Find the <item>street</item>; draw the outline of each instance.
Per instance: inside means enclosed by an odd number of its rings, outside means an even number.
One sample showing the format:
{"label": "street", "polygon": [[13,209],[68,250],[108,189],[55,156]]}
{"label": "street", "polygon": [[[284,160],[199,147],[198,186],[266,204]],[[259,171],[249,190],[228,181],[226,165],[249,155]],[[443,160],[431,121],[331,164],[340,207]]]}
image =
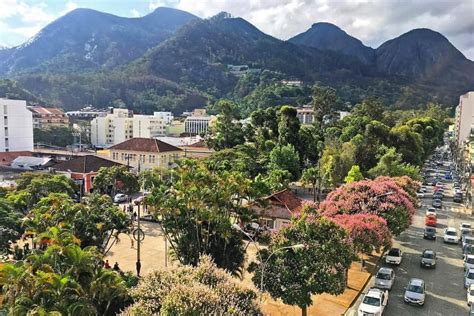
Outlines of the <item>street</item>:
{"label": "street", "polygon": [[[431,206],[433,188],[428,186],[428,192],[423,200],[423,207],[417,210],[410,228],[399,236],[395,238],[393,246],[401,249],[404,253],[402,262],[400,266],[393,266],[396,276],[394,286],[389,294],[389,299],[384,314],[388,316],[410,315],[446,315],[455,316],[468,314],[468,308],[466,298],[466,291],[463,285],[463,275],[464,277],[462,254],[460,245],[443,243],[444,229],[449,226],[457,229],[459,235],[459,225],[462,221],[471,223],[471,215],[465,214],[463,204],[452,202],[453,186],[450,182],[446,187],[447,189],[442,210],[438,212],[437,237],[436,241],[423,239],[424,224],[426,208]],[[404,303],[404,289],[407,285],[409,280],[414,277],[423,279],[426,283],[427,297],[423,307],[409,305]],[[428,248],[436,251],[438,256],[437,267],[433,269],[420,268],[420,257],[423,250]],[[363,295],[359,299],[346,315],[357,315],[357,310]],[[373,277],[364,292],[374,284]],[[381,266],[389,266],[382,259]]]}

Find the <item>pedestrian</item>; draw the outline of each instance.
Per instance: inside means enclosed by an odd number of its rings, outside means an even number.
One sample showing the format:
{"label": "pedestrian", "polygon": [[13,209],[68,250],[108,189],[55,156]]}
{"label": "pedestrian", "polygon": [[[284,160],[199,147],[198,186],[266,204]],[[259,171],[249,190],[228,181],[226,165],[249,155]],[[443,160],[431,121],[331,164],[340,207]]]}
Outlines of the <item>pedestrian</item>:
{"label": "pedestrian", "polygon": [[135,220],[136,221],[138,216],[136,212],[136,210],[133,214],[133,220]]}
{"label": "pedestrian", "polygon": [[131,240],[131,248],[134,248],[134,242],[133,238],[129,239]]}
{"label": "pedestrian", "polygon": [[113,265],[113,270],[119,272],[120,270],[118,262],[115,262],[114,267]]}
{"label": "pedestrian", "polygon": [[116,231],[114,234],[115,240],[116,238],[116,243],[119,243],[120,242],[120,238],[119,237],[120,231]]}
{"label": "pedestrian", "polygon": [[111,268],[109,263],[108,259],[107,259],[104,264],[104,266],[106,269],[110,269]]}

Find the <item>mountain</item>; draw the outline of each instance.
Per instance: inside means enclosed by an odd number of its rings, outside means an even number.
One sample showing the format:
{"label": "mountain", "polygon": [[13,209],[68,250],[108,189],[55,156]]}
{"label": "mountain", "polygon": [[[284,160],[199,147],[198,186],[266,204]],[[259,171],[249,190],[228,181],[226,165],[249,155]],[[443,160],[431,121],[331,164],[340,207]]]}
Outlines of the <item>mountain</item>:
{"label": "mountain", "polygon": [[109,68],[126,63],[141,56],[150,48],[155,46],[169,37],[180,27],[196,17],[189,13],[171,8],[158,8],[153,12],[141,18],[125,18],[89,9],[76,9],[46,26],[36,35],[25,43],[17,47],[0,51],[0,74],[12,74],[38,72],[63,72],[91,70]]}
{"label": "mountain", "polygon": [[399,75],[414,78],[425,78],[434,81],[448,77],[451,80],[468,80],[472,82],[474,70],[474,63],[466,58],[463,54],[452,45],[446,37],[439,33],[428,29],[415,29],[384,43],[376,49],[376,63],[379,70],[390,75]]}
{"label": "mountain", "polygon": [[375,50],[366,46],[359,40],[351,36],[337,26],[330,23],[321,22],[313,24],[310,29],[291,38],[288,41],[295,44],[308,46],[323,50],[329,50],[345,54],[346,55],[356,57],[366,64],[374,63],[375,57]]}

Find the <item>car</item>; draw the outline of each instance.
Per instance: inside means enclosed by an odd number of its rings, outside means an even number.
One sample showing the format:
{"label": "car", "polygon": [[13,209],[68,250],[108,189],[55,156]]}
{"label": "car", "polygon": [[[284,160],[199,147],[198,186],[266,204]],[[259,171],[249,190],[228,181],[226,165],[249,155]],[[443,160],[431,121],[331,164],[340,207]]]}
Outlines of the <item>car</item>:
{"label": "car", "polygon": [[[466,228],[461,230],[461,241],[462,243],[467,236],[472,236],[472,231],[473,230],[469,229]],[[462,244],[461,246],[463,246]]]}
{"label": "car", "polygon": [[474,254],[466,254],[464,258],[464,269],[465,271],[469,269],[474,269]]}
{"label": "car", "polygon": [[470,235],[464,235],[461,242],[462,246],[463,247],[467,245],[473,245],[474,247],[474,236],[473,236],[469,234]]}
{"label": "car", "polygon": [[403,256],[403,252],[398,248],[391,248],[386,255],[386,256],[385,260],[387,264],[391,264],[400,265],[402,261]]}
{"label": "car", "polygon": [[443,241],[446,243],[452,243],[456,244],[459,243],[459,236],[458,236],[456,228],[452,227],[447,227],[445,230],[445,235],[444,233]]}
{"label": "car", "polygon": [[416,195],[418,198],[424,198],[425,196],[425,194],[421,192],[417,192]]}
{"label": "car", "polygon": [[436,216],[436,209],[433,207],[429,207],[426,212],[426,216],[432,215]]}
{"label": "car", "polygon": [[461,224],[460,222],[459,229],[462,230],[466,229],[470,229],[472,228],[471,224],[466,222],[462,222]]}
{"label": "car", "polygon": [[114,202],[116,203],[120,203],[128,201],[129,198],[128,195],[121,193],[119,193],[114,196]]}
{"label": "car", "polygon": [[452,179],[452,175],[450,173],[446,173],[445,176],[445,180],[451,181]]}
{"label": "car", "polygon": [[423,193],[427,193],[427,188],[422,186],[418,191],[418,192]]}
{"label": "car", "polygon": [[474,284],[474,269],[467,269],[464,276],[464,287],[467,288],[471,285],[469,284]]}
{"label": "car", "polygon": [[444,188],[444,184],[442,182],[438,181],[435,183],[436,188],[437,187],[441,187]]}
{"label": "car", "polygon": [[435,240],[436,238],[436,228],[430,226],[426,226],[424,230],[424,234],[423,237],[424,239],[428,239]]}
{"label": "car", "polygon": [[467,290],[467,302],[468,306],[471,306],[471,310],[472,310],[472,306],[474,301],[474,284],[472,285],[470,285]]}
{"label": "car", "polygon": [[418,305],[423,306],[425,302],[425,282],[421,279],[416,278],[412,278],[409,282],[407,287],[405,288],[404,301],[405,303]]}
{"label": "car", "polygon": [[474,247],[471,245],[464,245],[466,246],[462,247],[463,258],[464,258],[468,255],[473,254],[474,256]]}
{"label": "car", "polygon": [[442,201],[439,199],[434,199],[432,203],[432,206],[435,208],[442,208]]}
{"label": "car", "polygon": [[378,270],[378,271],[375,276],[375,287],[378,288],[382,289],[391,290],[395,279],[395,274],[392,268],[383,267]]}
{"label": "car", "polygon": [[154,215],[150,214],[140,215],[140,220],[145,221],[153,222],[158,223],[160,222]]}
{"label": "car", "polygon": [[463,199],[462,197],[462,193],[455,193],[455,195],[453,197],[453,202],[458,203],[462,203]]}
{"label": "car", "polygon": [[422,254],[421,257],[420,265],[421,267],[434,268],[436,267],[437,256],[435,251],[431,249],[425,249]]}
{"label": "car", "polygon": [[365,295],[359,307],[358,316],[377,315],[382,315],[387,304],[388,300],[388,291],[376,288],[371,288]]}
{"label": "car", "polygon": [[428,226],[436,227],[437,225],[437,217],[434,215],[429,215],[425,217],[425,225]]}
{"label": "car", "polygon": [[444,196],[444,194],[443,193],[438,191],[437,193],[436,191],[433,195],[433,199],[436,200],[443,200]]}

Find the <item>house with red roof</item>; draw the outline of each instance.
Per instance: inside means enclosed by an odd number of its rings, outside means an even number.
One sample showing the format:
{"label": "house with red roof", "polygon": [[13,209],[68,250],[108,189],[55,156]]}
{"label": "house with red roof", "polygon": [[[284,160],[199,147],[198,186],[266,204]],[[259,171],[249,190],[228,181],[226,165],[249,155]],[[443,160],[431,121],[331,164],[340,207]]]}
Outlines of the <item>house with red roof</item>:
{"label": "house with red roof", "polygon": [[248,207],[254,211],[256,216],[258,216],[258,221],[260,226],[273,230],[278,230],[290,224],[292,216],[299,213],[302,207],[302,200],[298,198],[294,192],[288,189],[284,189],[263,198],[258,202],[253,203]]}
{"label": "house with red roof", "polygon": [[157,139],[149,138],[132,138],[108,148],[109,152],[109,157],[112,161],[127,165],[140,170],[151,169],[157,167],[166,169],[171,167],[177,160],[184,156],[184,151],[177,147]]}

